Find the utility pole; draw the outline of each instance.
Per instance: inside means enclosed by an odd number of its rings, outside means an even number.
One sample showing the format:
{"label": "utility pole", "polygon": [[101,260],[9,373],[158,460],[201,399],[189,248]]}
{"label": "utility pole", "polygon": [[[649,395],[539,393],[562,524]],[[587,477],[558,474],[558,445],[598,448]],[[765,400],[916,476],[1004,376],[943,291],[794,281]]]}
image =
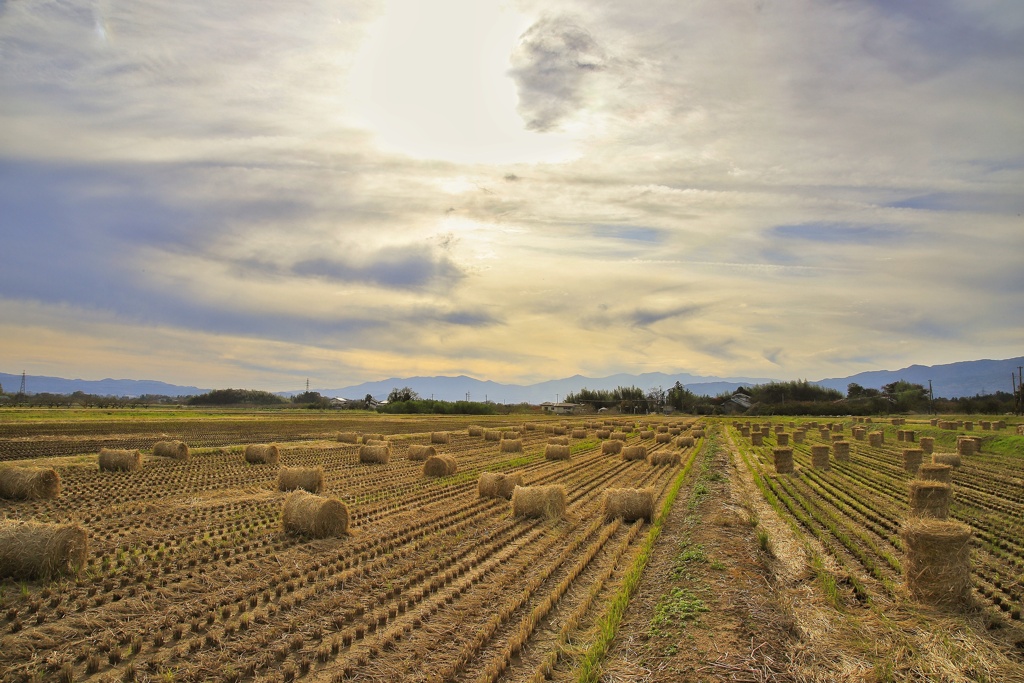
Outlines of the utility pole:
{"label": "utility pole", "polygon": [[309,393],[310,382],[308,377],[307,376],[306,383],[306,393]]}
{"label": "utility pole", "polygon": [[932,381],[933,380],[929,379],[929,397],[931,412],[934,416],[935,412],[934,403],[934,398],[932,385]]}
{"label": "utility pole", "polygon": [[466,401],[467,403],[470,402],[470,392],[466,392]]}

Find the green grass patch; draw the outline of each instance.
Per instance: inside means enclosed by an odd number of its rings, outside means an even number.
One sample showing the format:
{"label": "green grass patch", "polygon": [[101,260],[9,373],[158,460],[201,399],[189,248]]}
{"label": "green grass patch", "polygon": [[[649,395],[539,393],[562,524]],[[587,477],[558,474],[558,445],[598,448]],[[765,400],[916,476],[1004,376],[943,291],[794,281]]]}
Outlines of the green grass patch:
{"label": "green grass patch", "polygon": [[655,613],[650,623],[649,634],[653,636],[660,636],[671,635],[664,629],[672,629],[683,627],[689,622],[695,621],[700,613],[707,613],[709,609],[701,598],[688,588],[676,587],[659,601],[655,608]]}

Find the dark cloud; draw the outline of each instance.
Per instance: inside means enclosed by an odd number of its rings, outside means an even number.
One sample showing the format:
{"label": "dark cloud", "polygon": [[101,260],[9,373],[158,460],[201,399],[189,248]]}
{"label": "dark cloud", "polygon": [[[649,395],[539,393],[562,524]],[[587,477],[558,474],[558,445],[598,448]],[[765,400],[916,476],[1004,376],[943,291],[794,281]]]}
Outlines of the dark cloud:
{"label": "dark cloud", "polygon": [[372,254],[361,262],[356,262],[322,257],[297,262],[290,271],[298,276],[323,278],[340,282],[363,282],[389,288],[402,289],[418,289],[437,285],[451,286],[465,275],[451,260],[420,246],[388,247]]}
{"label": "dark cloud", "polygon": [[665,237],[664,231],[654,228],[625,225],[598,225],[593,227],[593,233],[595,237],[606,238],[652,243],[660,243],[664,241]]}
{"label": "dark cloud", "polygon": [[861,224],[838,222],[809,222],[797,224],[773,226],[769,231],[772,236],[785,238],[827,243],[873,243],[898,239],[905,234],[893,226]]}
{"label": "dark cloud", "polygon": [[647,327],[654,324],[669,319],[678,318],[690,318],[695,316],[703,310],[703,307],[698,305],[683,305],[671,308],[657,310],[653,309],[638,309],[634,311],[627,316],[631,325],[635,327]]}
{"label": "dark cloud", "polygon": [[564,16],[539,20],[524,33],[512,54],[512,76],[517,86],[519,95],[519,110],[529,129],[543,132],[555,129],[576,110],[582,106],[585,83],[593,73],[604,68],[605,58],[603,50],[588,32]]}

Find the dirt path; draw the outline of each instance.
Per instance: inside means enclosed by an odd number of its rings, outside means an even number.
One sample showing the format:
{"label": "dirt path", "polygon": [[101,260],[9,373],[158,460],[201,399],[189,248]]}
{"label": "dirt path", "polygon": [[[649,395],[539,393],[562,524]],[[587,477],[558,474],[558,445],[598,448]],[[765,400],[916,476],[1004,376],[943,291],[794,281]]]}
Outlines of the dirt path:
{"label": "dirt path", "polygon": [[793,621],[784,606],[776,600],[764,552],[760,549],[751,509],[737,483],[727,444],[719,432],[713,438],[668,518],[639,589],[630,604],[603,669],[603,681],[790,681],[785,673],[788,648],[795,642],[787,627]]}

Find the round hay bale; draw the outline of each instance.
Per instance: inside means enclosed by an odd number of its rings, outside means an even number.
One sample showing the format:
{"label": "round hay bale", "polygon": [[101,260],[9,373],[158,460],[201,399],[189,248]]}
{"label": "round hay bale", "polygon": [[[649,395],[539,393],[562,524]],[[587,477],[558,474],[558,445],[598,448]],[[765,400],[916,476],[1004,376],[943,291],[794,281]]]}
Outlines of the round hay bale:
{"label": "round hay bale", "polygon": [[489,472],[485,472],[480,475],[478,482],[478,493],[481,498],[497,498],[510,499],[516,486],[524,486],[524,479],[522,474],[510,474]]}
{"label": "round hay bale", "polygon": [[930,437],[922,436],[919,441],[919,445],[925,454],[930,455],[933,453],[934,447],[934,437]]}
{"label": "round hay bale", "polygon": [[502,432],[494,430],[486,430],[484,433],[484,441],[502,441]]}
{"label": "round hay bale", "polygon": [[684,448],[693,447],[695,444],[695,440],[693,436],[679,436],[676,440],[676,446],[680,448]]}
{"label": "round hay bale", "polygon": [[751,442],[753,446],[763,446],[763,435],[760,431],[756,433],[752,433],[750,437],[751,438]]}
{"label": "round hay bale", "polygon": [[655,435],[655,444],[663,444],[670,443],[673,437],[667,432],[662,433],[660,432]]}
{"label": "round hay bale", "polygon": [[324,473],[322,467],[280,467],[278,481],[278,490],[283,491],[291,491],[300,489],[312,493],[318,493],[322,490],[324,483]]}
{"label": "round hay bale", "polygon": [[165,457],[180,460],[189,460],[189,447],[183,442],[179,440],[171,440],[169,441],[159,441],[154,444],[153,449],[153,455],[159,457]]}
{"label": "round hay bale", "polygon": [[802,430],[797,430],[793,432],[793,440],[794,444],[804,443],[806,432]]}
{"label": "round hay bale", "polygon": [[957,451],[960,456],[970,456],[976,454],[976,443],[974,439],[969,437],[960,436],[957,440]]}
{"label": "round hay bale", "polygon": [[778,446],[783,447],[789,445],[790,435],[784,432],[777,432],[776,437]]}
{"label": "round hay bale", "polygon": [[448,476],[456,473],[457,469],[457,462],[453,455],[436,455],[428,458],[424,463],[423,472],[425,476],[432,477],[437,477]]}
{"label": "round hay bale", "polygon": [[280,463],[280,451],[278,446],[273,444],[252,444],[246,446],[244,453],[244,458],[246,462],[257,464],[267,464],[276,465]]}
{"label": "round hay bale", "polygon": [[607,439],[611,436],[611,431],[607,429],[600,429],[596,431],[596,435],[598,439]]}
{"label": "round hay bale", "polygon": [[676,451],[671,451],[663,449],[650,454],[649,459],[648,459],[651,465],[678,465],[681,461],[680,454]]}
{"label": "round hay bale", "polygon": [[349,511],[347,505],[336,498],[321,497],[302,490],[295,490],[285,498],[282,514],[282,524],[285,531],[317,538],[335,537],[347,533],[350,519]]}
{"label": "round hay bale", "polygon": [[652,430],[644,430],[639,433],[640,439],[649,439],[655,437],[655,432]]}
{"label": "round hay bale", "polygon": [[501,440],[500,443],[499,451],[503,453],[516,453],[523,452],[522,439],[513,439],[507,438]]}
{"label": "round hay bale", "polygon": [[838,461],[850,461],[850,442],[843,440],[845,441],[834,441],[832,444],[832,448],[833,454]]}
{"label": "round hay bale", "polygon": [[624,446],[624,442],[619,440],[609,440],[602,443],[602,454],[617,454],[621,452]]}
{"label": "round hay bale", "polygon": [[16,500],[41,499],[57,498],[61,490],[61,478],[55,469],[44,467],[2,467],[0,471],[0,498]]}
{"label": "round hay bale", "polygon": [[515,486],[512,494],[511,501],[514,516],[521,516],[547,518],[560,518],[564,515],[567,505],[567,496],[565,487],[561,485],[546,485],[544,486]]}
{"label": "round hay bale", "polygon": [[677,427],[671,427],[668,431],[671,437],[672,436],[677,436],[681,434],[681,428]]}
{"label": "round hay bale", "polygon": [[0,577],[22,579],[48,578],[53,576],[76,573],[84,565],[88,551],[88,535],[85,529],[77,524],[49,524],[4,520],[0,522]]}
{"label": "round hay bale", "polygon": [[623,442],[627,440],[627,433],[621,432],[612,432],[610,436],[610,440],[615,440]]}
{"label": "round hay bale", "polygon": [[573,429],[571,435],[572,439],[584,439],[587,437],[587,433],[586,429]]}
{"label": "round hay bale", "polygon": [[526,431],[535,431],[538,429],[538,425],[534,423],[526,423],[523,425]]}
{"label": "round hay bale", "polygon": [[337,441],[344,443],[355,444],[359,442],[359,437],[357,433],[353,432],[340,432],[337,437]]}
{"label": "round hay bale", "polygon": [[604,491],[603,497],[602,508],[605,519],[610,521],[616,518],[621,518],[625,521],[630,522],[642,519],[649,522],[653,521],[655,502],[655,493],[653,488],[634,489],[630,488],[609,488]]}
{"label": "round hay bale", "polygon": [[447,432],[432,432],[430,435],[430,442],[433,444],[446,444],[450,443],[450,434]]}
{"label": "round hay bale", "polygon": [[830,470],[830,450],[829,446],[819,445],[813,445],[811,448],[811,462],[813,468],[826,471]]}
{"label": "round hay bale", "polygon": [[[485,432],[484,428],[480,426],[469,426],[468,429],[468,436],[483,436]],[[536,428],[532,425],[528,425],[528,429],[529,427]]]}
{"label": "round hay bale", "polygon": [[570,446],[569,437],[552,437],[548,439],[547,443],[551,445],[564,446]]}
{"label": "round hay bale", "polygon": [[627,461],[638,460],[646,460],[647,456],[647,451],[646,446],[639,445],[623,447],[622,452],[622,459]]}
{"label": "round hay bale", "polygon": [[558,436],[563,436],[567,434],[567,429],[563,426],[555,426],[552,433]]}
{"label": "round hay bale", "polygon": [[658,426],[657,426],[655,431],[658,433],[667,433],[669,429],[668,425],[660,425]]}
{"label": "round hay bale", "polygon": [[961,457],[959,454],[951,453],[934,453],[932,456],[932,460],[934,464],[944,464],[949,465],[954,468],[959,468],[961,465]]}
{"label": "round hay bale", "polygon": [[871,447],[881,447],[883,444],[883,433],[879,431],[873,431],[868,433],[868,442]]}
{"label": "round hay bale", "polygon": [[918,477],[923,480],[930,481],[934,481],[951,484],[952,480],[952,466],[947,464],[925,463],[918,468]]}
{"label": "round hay bale", "polygon": [[359,450],[359,454],[358,458],[360,463],[375,464],[387,464],[390,459],[391,452],[389,446],[373,445],[362,445]]}
{"label": "round hay bale", "polygon": [[945,521],[926,518],[912,518],[907,520],[899,532],[905,546],[904,572],[907,588],[916,599],[932,605],[956,609],[964,609],[970,605],[971,597],[970,540],[972,532],[968,525],[954,521]]}
{"label": "round hay bale", "polygon": [[141,468],[141,452],[137,449],[133,450],[125,449],[110,449],[104,448],[100,450],[98,457],[98,463],[99,471],[134,471]]}
{"label": "round hay bale", "polygon": [[570,460],[570,446],[566,445],[546,444],[544,454],[546,460]]}
{"label": "round hay bale", "polygon": [[951,496],[951,486],[944,482],[917,479],[909,482],[908,486],[910,510],[909,514],[913,517],[928,517],[936,519],[948,519]]}
{"label": "round hay bale", "polygon": [[409,446],[407,453],[407,459],[411,461],[424,461],[429,458],[437,455],[436,449],[432,446],[428,445],[413,444]]}
{"label": "round hay bale", "polygon": [[916,473],[923,460],[923,450],[918,448],[913,448],[911,449],[904,449],[902,453],[903,457],[903,463],[905,471],[912,473]]}
{"label": "round hay bale", "polygon": [[368,444],[372,441],[385,441],[385,436],[382,434],[364,434],[361,439],[363,444]]}
{"label": "round hay bale", "polygon": [[693,431],[693,436],[695,439],[704,438],[705,436],[705,431],[702,429],[697,429]]}

